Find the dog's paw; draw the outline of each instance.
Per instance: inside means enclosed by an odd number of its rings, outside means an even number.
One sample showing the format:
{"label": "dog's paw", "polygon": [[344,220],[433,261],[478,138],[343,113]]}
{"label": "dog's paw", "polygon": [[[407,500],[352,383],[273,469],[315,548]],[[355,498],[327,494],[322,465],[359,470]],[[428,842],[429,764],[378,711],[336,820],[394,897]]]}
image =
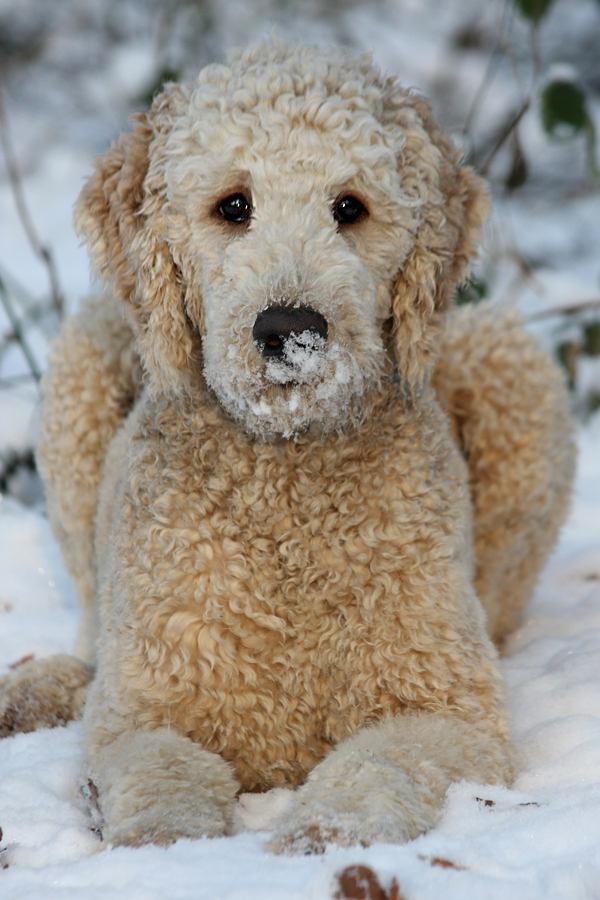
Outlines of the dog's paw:
{"label": "dog's paw", "polygon": [[88,797],[101,814],[100,827],[105,844],[136,846],[150,843],[167,846],[182,838],[220,837],[232,831],[234,802],[239,786],[228,764],[218,755],[208,752],[188,738],[164,728],[146,732],[137,731],[126,733],[98,752],[95,761],[97,772],[88,783]]}
{"label": "dog's paw", "polygon": [[168,846],[183,838],[192,839],[220,837],[229,834],[231,829],[231,813],[227,805],[208,791],[199,792],[197,788],[192,803],[183,801],[180,797],[167,797],[160,803],[155,797],[153,802],[146,796],[142,784],[136,796],[131,791],[127,799],[127,814],[102,826],[101,831],[104,845],[137,847],[152,843],[159,846]]}
{"label": "dog's paw", "polygon": [[93,675],[91,668],[74,657],[62,654],[38,660],[32,659],[20,665],[11,673],[0,678],[0,738],[21,732],[29,732],[42,728],[56,727],[81,717],[88,684]]}
{"label": "dog's paw", "polygon": [[[410,840],[433,823],[416,801],[412,780],[400,769],[390,770],[390,766],[371,765],[371,772],[356,772],[346,783],[307,783],[297,791],[295,800],[271,836],[267,847],[275,853],[296,854],[324,853],[328,846],[352,847],[357,845],[365,847],[378,843],[400,844]],[[360,773],[367,776],[361,784]]]}
{"label": "dog's paw", "polygon": [[321,808],[297,816],[280,824],[267,844],[267,849],[277,854],[316,855],[324,853],[329,846],[348,846],[359,845],[366,847],[371,843],[359,827],[359,822],[351,816],[337,816]]}
{"label": "dog's paw", "polygon": [[413,779],[403,769],[368,753],[356,753],[340,758],[330,757],[317,767],[307,781],[296,793],[294,800],[275,830],[268,844],[268,848],[278,854],[322,854],[329,845],[367,847],[374,843],[403,843],[415,837],[433,824],[435,816],[433,809],[423,806]]}
{"label": "dog's paw", "polygon": [[268,842],[267,848],[278,854],[322,854],[331,846],[349,847],[354,846],[367,847],[375,843],[404,843],[414,836],[406,817],[402,815],[392,815],[376,801],[367,808],[359,802],[354,810],[340,808],[349,804],[336,802],[336,798],[332,797],[328,806],[321,802],[303,803],[292,808],[285,820],[281,821]]}

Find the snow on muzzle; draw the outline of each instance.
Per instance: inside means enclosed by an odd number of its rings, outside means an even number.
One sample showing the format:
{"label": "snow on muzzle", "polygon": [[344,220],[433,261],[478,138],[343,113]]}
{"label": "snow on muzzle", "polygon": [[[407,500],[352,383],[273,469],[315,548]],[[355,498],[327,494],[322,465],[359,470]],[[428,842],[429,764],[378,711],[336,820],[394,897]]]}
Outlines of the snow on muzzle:
{"label": "snow on muzzle", "polygon": [[[238,314],[236,327],[215,329],[213,339],[204,341],[206,379],[225,409],[251,434],[274,437],[292,438],[313,425],[325,434],[335,431],[352,421],[357,422],[363,418],[372,401],[364,393],[379,383],[382,355],[371,341],[354,341],[338,318],[334,326],[319,312],[307,303],[303,305],[276,301],[251,316],[249,324]],[[352,319],[356,319],[356,309],[352,307]]]}
{"label": "snow on muzzle", "polygon": [[264,309],[258,316],[253,327],[253,340],[262,356],[267,362],[267,369],[269,380],[285,383],[296,378],[309,375],[314,371],[317,355],[322,355],[327,340],[328,324],[324,316],[309,307],[281,304]]}

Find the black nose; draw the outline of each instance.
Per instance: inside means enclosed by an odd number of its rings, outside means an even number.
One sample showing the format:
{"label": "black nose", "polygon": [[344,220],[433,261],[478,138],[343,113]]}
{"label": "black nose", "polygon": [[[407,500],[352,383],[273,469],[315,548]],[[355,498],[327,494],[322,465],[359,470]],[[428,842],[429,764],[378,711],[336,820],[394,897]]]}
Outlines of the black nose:
{"label": "black nose", "polygon": [[328,331],[327,321],[323,315],[307,307],[275,306],[266,309],[258,315],[253,328],[253,339],[258,346],[262,355],[268,359],[277,358],[284,359],[284,348],[286,340],[293,334],[300,335],[308,331],[326,340]]}

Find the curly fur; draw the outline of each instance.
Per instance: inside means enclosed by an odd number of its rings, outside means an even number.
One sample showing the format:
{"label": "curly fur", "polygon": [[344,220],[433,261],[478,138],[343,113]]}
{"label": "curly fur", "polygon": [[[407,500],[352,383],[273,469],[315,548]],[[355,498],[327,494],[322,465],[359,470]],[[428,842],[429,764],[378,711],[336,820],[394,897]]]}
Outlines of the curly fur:
{"label": "curly fur", "polygon": [[[107,841],[131,844],[228,833],[235,791],[300,784],[293,807],[270,840],[277,852],[321,851],[325,844],[408,840],[436,822],[449,782],[463,778],[509,783],[512,769],[504,691],[494,647],[514,624],[564,516],[573,469],[573,445],[564,388],[552,364],[515,321],[486,307],[451,311],[453,292],[466,273],[490,204],[484,187],[432,119],[428,102],[379,74],[369,59],[269,39],[204,70],[192,87],[171,85],[100,160],[79,201],[75,221],[107,290],[63,329],[46,378],[39,462],[48,488],[49,514],[87,610],[77,651],[97,667],[84,712],[85,772],[97,785]],[[270,304],[310,307],[328,320],[328,336],[307,361],[265,362],[252,338],[253,322]],[[253,198],[250,225],[233,227],[215,214],[222,199],[239,191]],[[361,199],[369,214],[350,226],[338,227],[331,212],[336,199],[350,192]]]}

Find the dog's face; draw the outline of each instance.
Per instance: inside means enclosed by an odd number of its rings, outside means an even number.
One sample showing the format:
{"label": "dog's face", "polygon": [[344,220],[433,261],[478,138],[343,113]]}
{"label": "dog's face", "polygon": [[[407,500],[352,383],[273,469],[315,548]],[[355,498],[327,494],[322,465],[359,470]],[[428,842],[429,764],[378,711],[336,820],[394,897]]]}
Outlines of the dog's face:
{"label": "dog's face", "polygon": [[396,162],[405,142],[399,129],[385,129],[368,108],[357,108],[356,99],[325,92],[319,79],[296,94],[292,84],[281,84],[286,67],[278,64],[263,69],[261,83],[248,89],[248,72],[219,85],[219,72],[191,92],[187,114],[177,117],[165,142],[165,169],[167,238],[188,280],[197,283],[202,308],[187,311],[202,336],[204,376],[224,407],[251,432],[275,432],[288,437],[314,423],[328,431],[365,412],[368,397],[380,378],[385,361],[382,326],[390,314],[390,284],[412,246],[424,198],[410,166],[404,184]]}
{"label": "dog's face", "polygon": [[380,77],[368,60],[272,40],[253,47],[224,67],[210,66],[191,89],[172,88],[156,101],[149,117],[102,160],[97,173],[83,192],[77,219],[104,276],[111,275],[117,289],[134,308],[142,355],[151,380],[162,389],[191,391],[202,374],[224,408],[250,433],[290,437],[312,425],[327,433],[367,415],[382,378],[393,367],[386,350],[392,345],[401,386],[411,392],[425,380],[435,351],[435,316],[462,275],[486,210],[480,183],[468,170],[458,168],[451,144],[429,119],[428,105]]}

